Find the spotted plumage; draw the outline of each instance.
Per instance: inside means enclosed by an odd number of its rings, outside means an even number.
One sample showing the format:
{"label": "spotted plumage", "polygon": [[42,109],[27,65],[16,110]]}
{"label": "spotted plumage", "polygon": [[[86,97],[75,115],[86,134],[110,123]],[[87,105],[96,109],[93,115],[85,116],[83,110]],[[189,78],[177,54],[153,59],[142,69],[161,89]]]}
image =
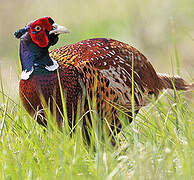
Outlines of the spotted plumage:
{"label": "spotted plumage", "polygon": [[[153,96],[158,97],[159,91],[168,88],[173,88],[172,79],[177,90],[185,90],[189,89],[191,85],[189,85],[182,79],[178,77],[172,77],[161,74],[157,74],[150,63],[145,56],[136,49],[129,45],[112,39],[98,38],[85,40],[55,49],[50,52],[48,50],[49,47],[57,42],[59,34],[69,32],[66,28],[56,25],[50,17],[45,17],[34,21],[26,27],[16,32],[15,36],[20,39],[20,55],[23,73],[20,82],[20,95],[25,108],[32,115],[44,108],[43,104],[40,100],[44,99],[46,105],[50,106],[51,111],[55,116],[58,124],[62,127],[63,121],[62,115],[63,111],[61,97],[60,84],[65,95],[68,119],[70,126],[74,126],[78,103],[83,104],[82,108],[85,112],[89,110],[88,100],[95,100],[98,113],[104,118],[108,120],[110,127],[114,128],[114,124],[121,129],[118,113],[119,109],[127,114],[131,115],[132,97],[132,71],[133,69],[134,99],[135,111],[138,112],[140,108],[148,104],[150,100]],[[37,118],[38,123],[46,125],[48,121]],[[130,122],[133,120],[128,116]],[[87,126],[86,119],[84,125]],[[72,118],[72,113],[74,118]]]}
{"label": "spotted plumage", "polygon": [[[63,66],[68,66],[70,64],[76,67],[80,73],[83,82],[89,94],[91,99],[96,93],[97,97],[97,105],[100,101],[99,97],[104,100],[104,104],[101,105],[101,107],[104,111],[105,114],[112,111],[116,112],[113,106],[118,106],[118,108],[122,109],[126,112],[131,112],[131,84],[132,80],[131,76],[132,68],[132,59],[134,59],[134,88],[135,92],[134,96],[135,102],[135,110],[139,110],[143,106],[147,105],[152,95],[158,96],[159,90],[162,89],[162,85],[159,80],[153,68],[144,56],[138,51],[134,48],[124,43],[115,40],[109,39],[97,38],[99,39],[91,39],[82,41],[75,44],[64,46],[60,48],[54,50],[50,52],[50,56],[58,62]],[[95,90],[95,81],[97,81],[97,86]],[[110,121],[114,118],[112,117],[108,119]]]}

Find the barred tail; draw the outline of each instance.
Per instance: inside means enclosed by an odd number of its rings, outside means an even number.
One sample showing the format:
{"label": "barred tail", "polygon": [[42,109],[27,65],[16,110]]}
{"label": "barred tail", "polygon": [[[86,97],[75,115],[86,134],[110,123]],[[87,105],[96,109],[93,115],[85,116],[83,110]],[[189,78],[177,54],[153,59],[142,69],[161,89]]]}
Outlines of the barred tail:
{"label": "barred tail", "polygon": [[165,74],[157,73],[158,76],[161,84],[162,89],[174,89],[175,86],[176,90],[185,90],[183,91],[192,90],[190,91],[194,90],[194,83],[189,84],[184,80],[180,77],[176,76],[172,76]]}

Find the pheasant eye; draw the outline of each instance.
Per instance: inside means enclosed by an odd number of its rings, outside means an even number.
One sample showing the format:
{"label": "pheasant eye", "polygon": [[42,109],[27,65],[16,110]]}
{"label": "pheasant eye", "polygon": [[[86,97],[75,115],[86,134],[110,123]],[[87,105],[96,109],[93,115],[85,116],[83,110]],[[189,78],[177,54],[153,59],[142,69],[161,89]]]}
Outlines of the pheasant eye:
{"label": "pheasant eye", "polygon": [[41,31],[42,27],[41,29],[41,26],[37,25],[38,26],[35,26],[34,30],[37,32]]}

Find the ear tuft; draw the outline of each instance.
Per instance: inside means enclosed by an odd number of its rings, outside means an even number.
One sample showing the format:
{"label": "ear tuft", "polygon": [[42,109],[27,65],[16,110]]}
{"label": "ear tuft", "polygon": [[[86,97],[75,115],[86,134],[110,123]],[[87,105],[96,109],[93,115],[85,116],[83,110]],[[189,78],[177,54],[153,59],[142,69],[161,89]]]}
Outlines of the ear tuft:
{"label": "ear tuft", "polygon": [[20,29],[14,33],[14,36],[19,39],[23,34],[29,30],[29,27],[25,27],[21,29]]}

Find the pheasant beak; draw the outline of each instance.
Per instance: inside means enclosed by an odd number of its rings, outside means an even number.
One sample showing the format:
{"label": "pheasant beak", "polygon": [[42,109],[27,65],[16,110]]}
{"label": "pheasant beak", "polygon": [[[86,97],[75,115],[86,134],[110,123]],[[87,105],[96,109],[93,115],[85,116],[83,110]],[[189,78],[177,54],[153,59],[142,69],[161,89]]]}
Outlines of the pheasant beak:
{"label": "pheasant beak", "polygon": [[55,34],[59,34],[70,33],[70,32],[66,27],[58,25],[58,24],[55,23],[52,25],[53,29],[48,33],[50,34],[54,33]]}

